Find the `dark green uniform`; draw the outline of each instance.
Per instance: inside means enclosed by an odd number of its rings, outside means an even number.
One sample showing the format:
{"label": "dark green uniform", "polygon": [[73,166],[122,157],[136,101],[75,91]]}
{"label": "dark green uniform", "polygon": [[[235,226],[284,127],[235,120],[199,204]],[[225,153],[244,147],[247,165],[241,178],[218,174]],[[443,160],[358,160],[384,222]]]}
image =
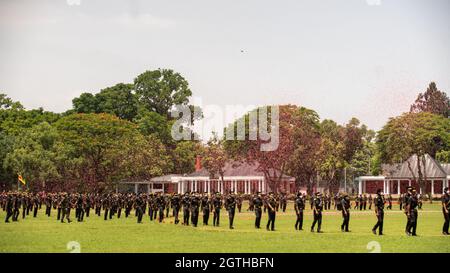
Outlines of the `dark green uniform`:
{"label": "dark green uniform", "polygon": [[69,196],[68,195],[64,195],[62,198],[61,206],[62,212],[61,223],[63,223],[65,218],[67,219],[69,223],[71,222],[70,217],[71,201]]}
{"label": "dark green uniform", "polygon": [[378,233],[379,235],[383,235],[383,231],[384,213],[384,205],[385,203],[384,196],[383,196],[380,191],[378,194],[377,192],[377,196],[374,201],[375,208],[375,212],[377,217],[377,222],[375,226],[373,227],[372,231],[375,235],[378,228]]}
{"label": "dark green uniform", "polygon": [[349,232],[350,211],[350,200],[348,196],[344,196],[340,201],[341,202],[342,210],[343,222],[341,226],[341,231]]}
{"label": "dark green uniform", "polygon": [[303,225],[303,212],[305,208],[305,201],[302,195],[300,194],[298,194],[295,200],[294,207],[296,212],[297,218],[295,225],[295,229],[298,230],[304,230],[302,229]]}
{"label": "dark green uniform", "polygon": [[260,195],[256,195],[252,200],[253,206],[253,210],[254,208],[256,218],[255,219],[255,228],[260,228],[260,224],[262,215],[262,211],[263,201]]}
{"label": "dark green uniform", "polygon": [[317,222],[317,232],[321,232],[322,217],[323,205],[323,200],[321,196],[319,195],[317,195],[315,199],[314,197],[313,204],[313,212],[314,220],[311,227],[311,231],[312,233]]}
{"label": "dark green uniform", "polygon": [[222,199],[220,195],[216,195],[213,200],[213,206],[214,210],[213,219],[213,226],[219,226],[220,218],[220,211],[222,207]]}
{"label": "dark green uniform", "polygon": [[190,196],[186,193],[183,197],[181,201],[181,202],[183,209],[183,225],[189,225],[190,207]]}
{"label": "dark green uniform", "polygon": [[137,216],[137,223],[142,223],[142,220],[144,212],[143,211],[144,201],[141,195],[140,195],[136,197],[135,204],[135,208]]}
{"label": "dark green uniform", "polygon": [[270,227],[271,232],[272,231],[276,230],[275,229],[276,208],[278,204],[273,194],[271,194],[268,199],[267,202],[268,220],[266,227],[266,228],[268,231]]}
{"label": "dark green uniform", "polygon": [[450,216],[449,218],[450,204],[450,196],[448,188],[445,189],[445,193],[442,197],[442,208],[445,222],[444,220],[443,230],[442,231],[444,235],[449,235],[449,224]]}
{"label": "dark green uniform", "polygon": [[225,204],[226,209],[227,209],[229,217],[229,228],[232,229],[234,228],[233,225],[235,213],[236,205],[236,201],[234,195],[235,194],[230,194],[227,198]]}
{"label": "dark green uniform", "polygon": [[408,200],[407,206],[408,224],[407,228],[406,230],[408,235],[416,236],[417,223],[418,219],[418,213],[417,209],[418,205],[418,199],[416,194],[413,194]]}
{"label": "dark green uniform", "polygon": [[179,213],[181,206],[181,199],[179,195],[177,194],[175,194],[171,199],[171,205],[173,209],[173,213],[174,219],[175,217],[174,223],[177,224],[179,223]]}
{"label": "dark green uniform", "polygon": [[191,221],[194,227],[197,227],[198,223],[199,210],[200,206],[200,199],[197,194],[194,194],[191,198],[190,209],[191,207]]}
{"label": "dark green uniform", "polygon": [[208,196],[206,194],[202,197],[201,202],[201,207],[203,215],[203,225],[208,225],[209,218],[211,205],[211,202]]}

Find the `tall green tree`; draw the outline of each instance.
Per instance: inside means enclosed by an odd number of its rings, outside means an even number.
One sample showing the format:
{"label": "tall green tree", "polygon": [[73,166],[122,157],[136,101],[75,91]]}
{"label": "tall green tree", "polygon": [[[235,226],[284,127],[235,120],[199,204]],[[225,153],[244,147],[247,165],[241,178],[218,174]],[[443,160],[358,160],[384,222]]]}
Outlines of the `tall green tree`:
{"label": "tall green tree", "polygon": [[54,127],[44,121],[43,123],[36,125],[20,134],[16,139],[12,149],[5,157],[4,163],[4,168],[11,170],[15,174],[20,173],[28,182],[27,187],[34,189],[44,189],[47,182],[53,181],[59,178],[59,174],[57,168],[56,160],[58,149],[58,133]]}
{"label": "tall green tree", "polygon": [[159,70],[147,71],[136,77],[134,81],[134,88],[140,104],[148,110],[170,118],[170,111],[174,105],[188,105],[189,97],[193,94],[189,88],[188,83],[180,74],[169,69],[157,69]]}
{"label": "tall green tree", "polygon": [[307,187],[307,192],[311,195],[314,184],[316,181],[318,169],[317,166],[317,162],[319,158],[319,148],[321,143],[320,126],[319,116],[315,111],[302,107],[299,108],[297,117],[299,120],[298,125],[294,129],[294,134],[293,138],[295,143],[295,147],[291,157],[288,161],[287,168],[287,174],[288,174],[296,178],[297,185]]}
{"label": "tall green tree", "polygon": [[207,145],[204,150],[202,157],[202,164],[206,170],[210,173],[211,178],[215,178],[219,177],[223,182],[224,176],[225,166],[228,160],[228,157],[224,149],[223,145],[223,141],[219,140],[215,133],[212,138],[208,141]]}
{"label": "tall green tree", "polygon": [[446,93],[439,90],[438,89],[435,82],[431,82],[427,88],[426,92],[419,94],[415,102],[410,106],[410,112],[415,112],[415,113],[424,111],[425,112],[429,112],[434,114],[441,115],[444,117],[449,118],[450,116],[450,100]]}
{"label": "tall green tree", "polygon": [[164,165],[167,160],[165,149],[159,140],[153,137],[145,138],[139,131],[135,124],[108,114],[75,114],[63,118],[56,123],[56,126],[64,143],[70,146],[70,157],[81,159],[75,177],[78,177],[80,183],[86,184],[84,186],[97,190],[110,187],[121,180],[131,177],[135,178],[140,174],[146,178],[163,173]]}
{"label": "tall green tree", "polygon": [[[378,132],[377,143],[382,162],[387,163],[401,162],[406,160],[413,155],[417,155],[418,176],[416,180],[419,184],[423,192],[425,192],[424,170],[423,165],[425,159],[425,155],[428,154],[435,158],[437,153],[441,151],[448,151],[450,148],[450,119],[445,117],[427,112],[420,112],[416,113],[406,113],[398,117],[391,118],[385,126]],[[411,175],[415,176],[413,171]]]}
{"label": "tall green tree", "polygon": [[199,142],[195,141],[180,141],[175,148],[172,153],[173,159],[173,172],[180,174],[187,174],[195,171],[195,161],[197,156],[204,154],[203,146]]}
{"label": "tall green tree", "polygon": [[106,113],[113,114],[122,119],[133,121],[137,114],[138,110],[137,99],[135,94],[133,90],[134,88],[132,84],[126,84],[120,83],[110,87],[103,89],[97,94],[95,96],[97,103],[97,113]]}

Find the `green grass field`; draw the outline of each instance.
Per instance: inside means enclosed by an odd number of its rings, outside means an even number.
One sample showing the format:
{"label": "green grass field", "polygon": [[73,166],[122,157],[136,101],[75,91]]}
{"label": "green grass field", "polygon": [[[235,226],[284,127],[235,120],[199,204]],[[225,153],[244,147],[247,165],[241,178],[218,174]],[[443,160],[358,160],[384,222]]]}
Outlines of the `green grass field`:
{"label": "green grass field", "polygon": [[[406,217],[395,204],[393,211],[386,211],[385,218],[384,236],[374,236],[370,230],[377,221],[373,211],[351,211],[350,233],[341,233],[340,226],[342,219],[340,212],[334,211],[324,212],[322,229],[325,233],[317,234],[309,231],[312,220],[311,210],[305,211],[304,231],[294,230],[295,218],[293,204],[289,203],[286,213],[278,212],[276,218],[276,231],[270,232],[263,229],[258,230],[254,228],[254,212],[246,212],[247,204],[244,204],[242,213],[236,213],[234,230],[228,229],[228,221],[226,211],[222,210],[220,227],[205,226],[193,227],[172,224],[173,218],[165,219],[165,223],[150,222],[147,215],[143,224],[137,224],[133,213],[131,217],[104,221],[102,217],[92,215],[83,222],[61,223],[57,221],[55,210],[50,218],[44,215],[44,209],[41,209],[37,218],[29,217],[18,222],[4,223],[5,212],[0,211],[0,252],[68,252],[67,243],[71,241],[80,242],[81,252],[225,252],[357,252],[363,253],[372,252],[367,247],[370,241],[379,242],[382,252],[431,252],[450,253],[450,236],[441,235],[443,217],[439,203],[430,204],[426,203],[423,210],[419,211],[418,237],[409,237],[404,234]],[[267,223],[267,214],[263,214],[262,227]],[[74,219],[74,210],[70,214]],[[212,224],[212,214],[209,222]]]}

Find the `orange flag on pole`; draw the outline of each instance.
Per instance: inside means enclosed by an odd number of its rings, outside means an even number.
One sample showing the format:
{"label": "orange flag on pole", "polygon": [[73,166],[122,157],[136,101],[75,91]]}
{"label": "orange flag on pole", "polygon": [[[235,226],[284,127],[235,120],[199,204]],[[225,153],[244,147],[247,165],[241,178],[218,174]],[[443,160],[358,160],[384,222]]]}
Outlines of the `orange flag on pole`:
{"label": "orange flag on pole", "polygon": [[23,178],[19,173],[18,175],[18,179],[24,186],[26,183],[25,179],[23,179]]}

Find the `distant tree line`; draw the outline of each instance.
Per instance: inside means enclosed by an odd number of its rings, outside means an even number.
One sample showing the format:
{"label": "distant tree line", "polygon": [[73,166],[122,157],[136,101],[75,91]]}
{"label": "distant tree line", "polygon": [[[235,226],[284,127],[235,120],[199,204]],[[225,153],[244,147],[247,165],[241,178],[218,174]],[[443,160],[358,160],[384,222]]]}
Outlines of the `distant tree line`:
{"label": "distant tree line", "polygon": [[[266,142],[258,136],[255,141],[247,140],[250,128],[249,117],[263,108],[255,109],[229,125],[224,131],[237,128],[238,122],[243,120],[246,125],[246,141],[219,139],[215,134],[205,145],[198,141],[174,141],[171,136],[171,127],[175,121],[169,113],[175,105],[184,105],[193,108],[189,103],[192,94],[187,81],[180,74],[168,69],[160,69],[145,72],[136,77],[132,83],[120,83],[103,89],[96,93],[83,93],[73,100],[73,108],[63,113],[53,113],[41,109],[28,110],[5,94],[0,94],[0,186],[5,189],[15,188],[18,173],[27,180],[29,189],[38,190],[100,191],[112,189],[118,181],[146,179],[169,173],[185,174],[195,170],[195,157],[202,155],[203,166],[213,175],[221,178],[226,161],[230,159],[257,164],[273,188],[279,188],[282,174],[295,177],[297,185],[306,186],[310,192],[318,180],[326,181],[330,190],[336,189],[345,178],[350,185],[354,177],[362,175],[376,175],[380,173],[382,163],[401,162],[416,153],[421,159],[426,153],[442,162],[450,162],[450,144],[449,97],[432,82],[426,92],[420,94],[408,113],[390,119],[378,133],[368,128],[355,117],[342,126],[329,119],[322,120],[314,110],[294,105],[279,105],[279,147],[274,151],[264,152],[259,148]],[[423,177],[419,173],[418,180],[423,187]]]}

